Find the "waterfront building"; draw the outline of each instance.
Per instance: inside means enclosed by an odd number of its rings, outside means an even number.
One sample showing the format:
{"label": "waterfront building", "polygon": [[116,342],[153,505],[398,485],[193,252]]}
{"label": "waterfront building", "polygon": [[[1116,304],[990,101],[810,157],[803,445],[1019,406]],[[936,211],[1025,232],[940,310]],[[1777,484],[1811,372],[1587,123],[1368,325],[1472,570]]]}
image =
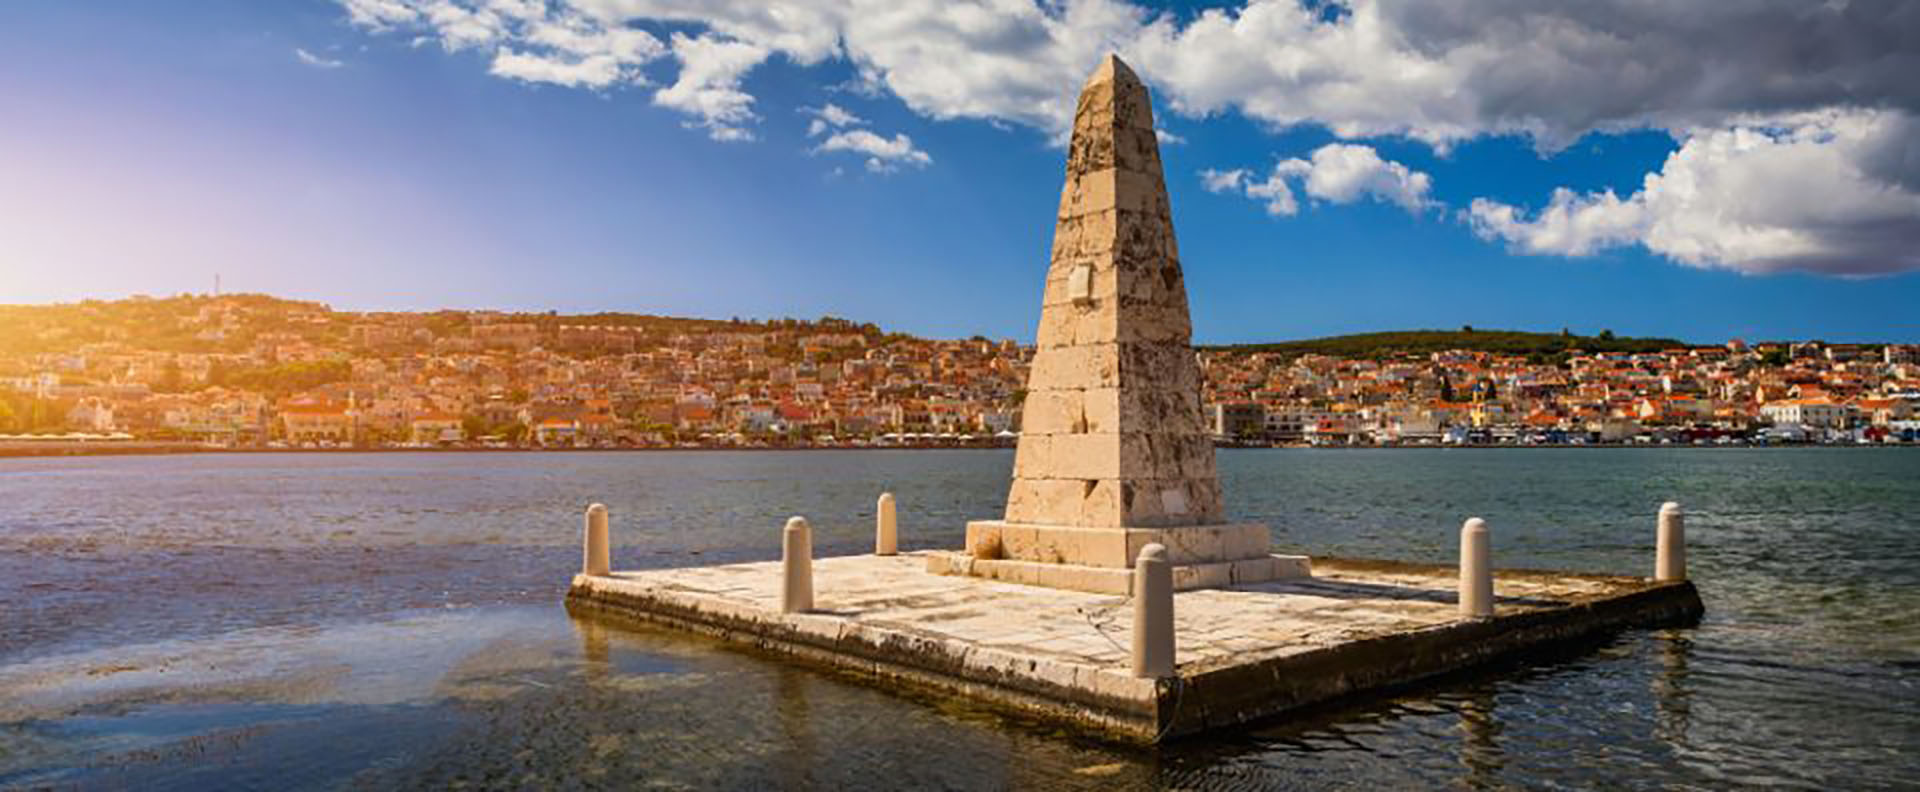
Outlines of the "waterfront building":
{"label": "waterfront building", "polygon": [[415,445],[427,446],[461,442],[465,439],[460,418],[455,415],[434,412],[421,414],[412,418],[409,425],[411,443]]}
{"label": "waterfront building", "polygon": [[1847,427],[1849,409],[1846,405],[1836,403],[1823,397],[1780,400],[1762,405],[1761,414],[1769,421],[1777,425],[1789,425],[1825,429],[1838,429]]}
{"label": "waterfront building", "polygon": [[551,418],[539,422],[536,426],[534,434],[538,445],[545,447],[572,447],[576,445],[580,432],[580,423],[576,420],[557,418]]}
{"label": "waterfront building", "polygon": [[350,443],[353,431],[353,416],[349,410],[334,406],[285,406],[278,412],[282,422],[282,437],[293,444],[320,443]]}
{"label": "waterfront building", "polygon": [[1209,422],[1212,434],[1217,439],[1228,440],[1264,436],[1266,428],[1266,412],[1261,404],[1250,402],[1209,405]]}

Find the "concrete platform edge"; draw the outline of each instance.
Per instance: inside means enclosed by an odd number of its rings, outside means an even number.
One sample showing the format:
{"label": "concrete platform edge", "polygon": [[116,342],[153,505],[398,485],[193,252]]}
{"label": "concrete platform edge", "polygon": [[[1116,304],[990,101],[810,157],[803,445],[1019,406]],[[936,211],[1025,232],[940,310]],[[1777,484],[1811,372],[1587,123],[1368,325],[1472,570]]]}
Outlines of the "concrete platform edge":
{"label": "concrete platform edge", "polygon": [[694,632],[848,672],[871,681],[895,683],[1081,729],[1121,742],[1144,744],[1258,720],[1352,696],[1372,695],[1533,652],[1598,640],[1628,629],[1685,626],[1697,623],[1705,609],[1693,583],[1644,584],[1645,588],[1546,610],[1504,614],[1491,619],[1455,622],[1236,665],[1183,664],[1179,681],[1133,679],[1108,670],[1031,659],[897,628],[874,628],[826,614],[769,615],[673,588],[606,591],[579,575],[570,588],[565,603],[571,613],[602,613]]}
{"label": "concrete platform edge", "polygon": [[[565,599],[569,613],[595,612],[678,629],[789,656],[875,681],[902,683],[934,694],[954,696],[1019,715],[1068,725],[1126,743],[1150,744],[1160,730],[1162,704],[1171,682],[1128,678],[1109,671],[1060,663],[1046,670],[1025,659],[930,636],[916,636],[893,630],[845,629],[809,631],[786,624],[700,606],[699,598],[653,589],[643,594],[597,591],[576,578]],[[1047,682],[1043,672],[1074,678],[1074,684]],[[830,615],[813,617],[822,623],[839,621]]]}
{"label": "concrete platform edge", "polygon": [[1630,629],[1693,626],[1703,615],[1705,609],[1693,582],[1650,584],[1648,588],[1549,610],[1499,615],[1491,619],[1455,622],[1417,631],[1377,637],[1242,665],[1182,670],[1182,689],[1173,701],[1162,699],[1162,724],[1169,738],[1249,722],[1294,710],[1332,702],[1343,697],[1383,693],[1433,678],[1492,664],[1526,654],[1599,640]]}

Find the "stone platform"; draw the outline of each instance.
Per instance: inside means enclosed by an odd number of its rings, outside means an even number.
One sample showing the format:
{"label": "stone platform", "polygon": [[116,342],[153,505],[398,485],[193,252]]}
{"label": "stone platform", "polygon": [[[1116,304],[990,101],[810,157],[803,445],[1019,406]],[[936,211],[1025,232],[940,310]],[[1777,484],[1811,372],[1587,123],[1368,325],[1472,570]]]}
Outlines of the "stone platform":
{"label": "stone platform", "polygon": [[1697,622],[1703,607],[1692,583],[1657,583],[1641,578],[1503,570],[1496,572],[1497,611],[1492,619],[1463,620],[1456,606],[1457,569],[1451,566],[1314,558],[1313,577],[1181,592],[1174,596],[1178,675],[1162,679],[1136,678],[1129,673],[1130,608],[1125,597],[1036,587],[979,578],[928,574],[928,553],[815,559],[813,565],[816,610],[798,615],[781,613],[781,563],[774,562],[575,576],[567,603],[573,613],[608,613],[683,628],[829,665],[890,685],[906,684],[1141,743],[1238,724],[1558,645],[1597,639],[1624,629]]}

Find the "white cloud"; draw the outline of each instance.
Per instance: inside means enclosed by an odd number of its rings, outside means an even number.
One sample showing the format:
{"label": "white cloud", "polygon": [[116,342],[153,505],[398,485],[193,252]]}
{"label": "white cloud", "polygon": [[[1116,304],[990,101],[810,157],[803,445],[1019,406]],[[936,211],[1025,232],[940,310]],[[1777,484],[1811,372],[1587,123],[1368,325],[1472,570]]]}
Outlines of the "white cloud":
{"label": "white cloud", "polygon": [[1348,138],[1401,134],[1441,146],[1487,134],[1524,133],[1550,152],[1591,130],[1719,127],[1742,115],[1787,113],[1839,106],[1920,108],[1920,83],[1909,76],[1920,64],[1910,40],[1915,24],[1910,7],[1892,0],[1815,4],[1792,0],[1647,5],[1643,0],[1353,0],[1337,5],[1297,0],[1249,0],[1237,8],[1210,8],[1186,19],[1121,0],[340,0],[353,23],[370,30],[427,32],[449,50],[505,42],[526,50],[535,23],[543,18],[581,21],[610,32],[641,24],[687,27],[696,39],[715,37],[808,64],[842,58],[856,70],[856,86],[887,90],[923,116],[1013,121],[1058,135],[1069,123],[1076,87],[1100,55],[1116,49],[1178,110],[1198,117],[1231,109],[1275,125],[1321,124]]}
{"label": "white cloud", "polygon": [[767,58],[769,51],[758,45],[708,34],[696,37],[675,33],[672,37],[672,53],[682,66],[675,83],[656,91],[653,103],[697,117],[689,126],[705,127],[715,141],[747,141],[755,138],[743,125],[758,119],[752,110],[754,98],[740,89],[740,81],[746,72]]}
{"label": "white cloud", "polygon": [[1200,174],[1202,178],[1203,186],[1207,191],[1215,193],[1224,193],[1239,192],[1249,172],[1245,169],[1235,169],[1223,171],[1212,169],[1204,169]]}
{"label": "white cloud", "polygon": [[344,61],[326,58],[312,53],[300,47],[295,47],[294,53],[300,62],[309,66],[322,69],[335,69],[344,66]]}
{"label": "white cloud", "polygon": [[1264,181],[1254,181],[1246,169],[1217,170],[1207,169],[1200,172],[1203,186],[1207,191],[1222,194],[1243,194],[1250,198],[1264,201],[1267,213],[1276,216],[1292,216],[1298,212],[1298,203],[1286,181],[1287,175],[1277,169]]}
{"label": "white cloud", "polygon": [[1320,147],[1311,154],[1311,163],[1294,158],[1282,163],[1276,170],[1303,177],[1305,190],[1310,196],[1338,204],[1350,203],[1366,198],[1387,202],[1416,213],[1430,205],[1427,195],[1431,187],[1431,179],[1427,174],[1409,169],[1403,164],[1382,159],[1371,146],[1337,143]]}
{"label": "white cloud", "polygon": [[821,107],[801,107],[802,113],[814,116],[808,127],[807,136],[816,137],[831,129],[863,125],[867,122],[858,116],[832,103],[827,103]]}
{"label": "white cloud", "polygon": [[503,78],[598,90],[625,85],[639,86],[649,84],[640,67],[667,55],[667,48],[656,36],[622,22],[588,13],[579,4],[544,0],[340,0],[351,23],[374,32],[407,32],[413,47],[437,43],[445,52],[492,49],[489,73]]}
{"label": "white cloud", "polygon": [[351,22],[356,25],[376,31],[386,31],[418,22],[419,12],[413,0],[341,0]]}
{"label": "white cloud", "polygon": [[1268,213],[1275,216],[1292,216],[1298,212],[1298,204],[1296,199],[1281,173],[1277,170],[1264,181],[1258,182],[1249,181],[1244,188],[1248,197],[1266,202],[1265,207]]}
{"label": "white cloud", "polygon": [[814,150],[821,152],[845,151],[867,155],[866,166],[869,171],[877,173],[892,173],[902,164],[923,167],[932,163],[931,157],[923,151],[915,148],[909,136],[898,132],[890,139],[864,129],[852,129],[833,133]]}
{"label": "white cloud", "polygon": [[1557,188],[1546,206],[1530,220],[1521,209],[1484,198],[1475,198],[1463,216],[1483,238],[1500,238],[1509,241],[1517,251],[1533,254],[1554,254],[1570,256],[1588,256],[1604,248],[1633,242],[1645,234],[1645,205],[1636,201],[1623,201],[1611,190],[1580,196],[1565,188]]}
{"label": "white cloud", "polygon": [[1185,138],[1161,128],[1156,128],[1155,133],[1156,139],[1160,145],[1180,145],[1187,142]]}
{"label": "white cloud", "polygon": [[857,11],[847,15],[843,36],[848,58],[865,74],[918,113],[934,119],[968,118],[1016,122],[1040,129],[1064,141],[1080,85],[1101,55],[1126,48],[1126,43],[1139,34],[1149,12],[1120,0],[1077,0],[1043,4],[1017,0],[856,2]]}
{"label": "white cloud", "polygon": [[[909,136],[897,132],[891,139],[863,128],[868,123],[865,119],[833,103],[828,103],[820,107],[802,107],[799,112],[813,116],[807,132],[809,137],[816,137],[832,130],[833,134],[813,149],[813,153],[830,152],[848,152],[867,155],[865,165],[869,172],[884,174],[896,172],[901,164],[923,167],[932,163],[931,156],[914,146]],[[833,174],[838,175],[843,172],[837,165]]]}
{"label": "white cloud", "polygon": [[518,52],[503,46],[497,51],[489,69],[490,74],[531,82],[541,82],[570,87],[605,87],[619,80],[621,71],[617,63],[607,56],[592,56],[576,60],[561,59],[530,53]]}
{"label": "white cloud", "polygon": [[506,34],[506,21],[490,8],[483,6],[467,6],[453,0],[428,0],[419,4],[419,15],[437,32],[439,41],[446,52],[453,52],[490,45]]}
{"label": "white cloud", "polygon": [[[1350,0],[1344,3],[1258,0],[1186,14],[1157,11],[1126,0],[338,0],[356,27],[422,39],[448,50],[490,50],[493,74],[596,90],[648,83],[641,68],[670,59],[679,70],[652,98],[718,140],[752,140],[757,101],[742,85],[749,73],[776,55],[800,66],[838,60],[855,73],[848,86],[866,96],[890,95],[922,117],[1025,125],[1063,142],[1080,82],[1101,54],[1117,50],[1175,112],[1198,119],[1230,111],[1273,127],[1319,124],[1345,140],[1401,135],[1444,149],[1487,135],[1519,135],[1549,156],[1588,132],[1654,129],[1684,142],[1654,185],[1626,198],[1566,193],[1534,214],[1485,201],[1468,211],[1482,233],[1527,250],[1587,252],[1632,240],[1684,262],[1759,271],[1787,268],[1853,273],[1920,268],[1899,250],[1920,248],[1908,201],[1917,189],[1864,164],[1841,130],[1802,139],[1774,135],[1758,125],[1810,114],[1866,114],[1903,126],[1920,111],[1920,21],[1911,2],[1889,0],[1651,3],[1641,0]],[[1416,210],[1429,205],[1427,179],[1360,146],[1275,170],[1256,182],[1244,173],[1237,189],[1280,215],[1298,211],[1295,190],[1330,204],[1372,198]],[[1813,175],[1832,205],[1784,208],[1724,187],[1733,183],[1776,195],[1803,192],[1795,178],[1760,162],[1780,157],[1854,169]],[[1685,221],[1649,215],[1656,200],[1685,208]],[[814,137],[854,129],[815,117]],[[1759,136],[1762,155],[1738,147]]]}
{"label": "white cloud", "polygon": [[1816,4],[1797,0],[1651,4],[1638,0],[1353,0],[1331,16],[1323,3],[1304,4],[1293,0],[1251,0],[1238,9],[1207,9],[1183,24],[1170,16],[1158,16],[1128,41],[1133,62],[1183,113],[1206,114],[1232,109],[1276,125],[1320,123],[1346,138],[1403,134],[1441,146],[1486,134],[1530,135],[1543,150],[1556,150],[1591,130],[1724,126],[1741,115],[1823,109],[1835,105],[1920,107],[1920,82],[1908,77],[1920,64],[1912,43],[1917,22],[1910,4],[1887,0]]}
{"label": "white cloud", "polygon": [[1265,201],[1268,213],[1277,216],[1290,216],[1298,212],[1297,201],[1288,182],[1297,181],[1308,196],[1333,204],[1347,204],[1366,199],[1391,203],[1417,214],[1435,205],[1428,197],[1432,181],[1427,174],[1409,169],[1403,164],[1382,159],[1372,147],[1357,144],[1335,143],[1322,146],[1312,152],[1309,159],[1291,158],[1279,162],[1264,181],[1254,181],[1245,169],[1222,171],[1209,169],[1201,172],[1203,186],[1212,193],[1240,192],[1253,199]]}
{"label": "white cloud", "polygon": [[1759,273],[1796,270],[1843,275],[1877,275],[1920,268],[1920,125],[1910,116],[1887,111],[1848,111],[1798,115],[1767,125],[1752,124],[1700,132],[1687,138],[1656,173],[1647,174],[1640,190],[1624,199],[1609,191],[1582,195],[1557,189],[1545,208],[1531,216],[1514,206],[1477,198],[1464,215],[1483,237],[1505,240],[1524,253],[1581,256],[1632,243],[1687,265]]}
{"label": "white cloud", "polygon": [[648,82],[640,67],[665,55],[668,49],[656,37],[642,30],[621,25],[605,26],[576,13],[549,17],[541,4],[527,0],[497,0],[500,8],[520,24],[516,38],[527,46],[523,51],[504,44],[497,49],[489,70],[491,74],[532,82],[543,82],[572,87],[603,89],[617,85],[644,85]]}

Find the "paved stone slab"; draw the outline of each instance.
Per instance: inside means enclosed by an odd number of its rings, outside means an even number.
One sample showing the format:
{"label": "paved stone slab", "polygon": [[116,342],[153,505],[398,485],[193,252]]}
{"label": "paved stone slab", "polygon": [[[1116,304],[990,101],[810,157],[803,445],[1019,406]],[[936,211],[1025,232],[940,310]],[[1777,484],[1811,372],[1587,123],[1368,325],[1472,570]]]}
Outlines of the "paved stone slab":
{"label": "paved stone slab", "polygon": [[1461,620],[1457,613],[1453,567],[1315,558],[1313,578],[1181,592],[1175,596],[1178,677],[1159,680],[1133,678],[1129,672],[1130,607],[1127,598],[927,573],[925,554],[818,558],[814,563],[815,612],[781,614],[779,562],[577,576],[569,593],[570,608],[611,612],[690,629],[827,663],[887,681],[909,683],[1142,742],[1251,720],[1305,705],[1464,668],[1510,654],[1631,628],[1697,620],[1701,603],[1691,583],[1657,583],[1637,578],[1503,571],[1496,578],[1497,614],[1492,620]]}

